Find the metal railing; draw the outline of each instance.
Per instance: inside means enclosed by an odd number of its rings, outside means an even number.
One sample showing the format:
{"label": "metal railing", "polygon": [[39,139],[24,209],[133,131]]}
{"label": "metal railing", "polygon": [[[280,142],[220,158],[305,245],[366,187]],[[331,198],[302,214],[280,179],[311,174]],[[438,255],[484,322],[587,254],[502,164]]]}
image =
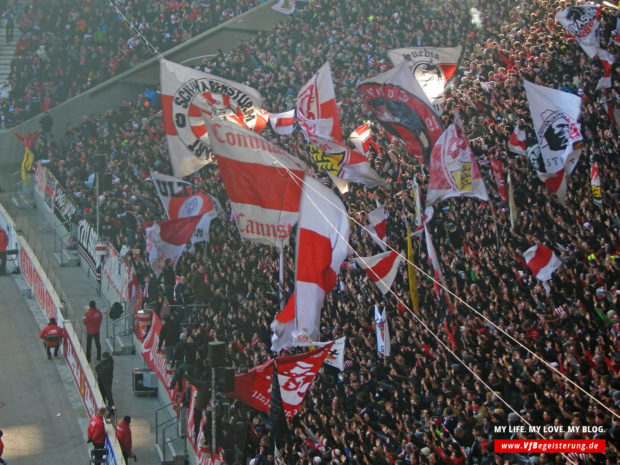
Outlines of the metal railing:
{"label": "metal railing", "polygon": [[[162,461],[167,462],[167,445],[177,440],[181,439],[183,444],[183,454],[187,457],[186,424],[186,409],[175,402],[171,402],[159,408],[155,412],[155,430],[156,442],[160,449],[162,454]],[[176,416],[170,417],[165,420],[161,420],[161,414],[170,408],[174,408],[174,404],[177,404]]]}
{"label": "metal railing", "polygon": [[[109,317],[106,327],[106,339],[112,339],[112,349],[114,353],[116,353],[117,347],[117,337],[131,335],[133,332],[133,316],[132,312],[127,312],[127,302],[120,302],[123,307],[123,314],[117,319],[113,320]],[[108,312],[108,318],[109,316],[109,310]]]}
{"label": "metal railing", "polygon": [[30,208],[35,208],[34,189],[34,177],[31,172],[26,172],[23,179],[21,170],[11,174],[11,197],[17,204],[22,205],[22,204]]}

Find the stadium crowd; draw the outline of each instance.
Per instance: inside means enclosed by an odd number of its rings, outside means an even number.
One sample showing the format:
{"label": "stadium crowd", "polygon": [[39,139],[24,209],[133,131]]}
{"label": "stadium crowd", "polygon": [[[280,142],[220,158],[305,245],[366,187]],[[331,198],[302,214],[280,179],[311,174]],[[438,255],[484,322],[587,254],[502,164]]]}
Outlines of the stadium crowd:
{"label": "stadium crowd", "polygon": [[92,0],[77,2],[66,0],[55,0],[51,2],[34,1],[7,6],[3,14],[6,23],[11,17],[20,32],[16,45],[7,87],[8,94],[0,102],[0,109],[3,127],[10,128],[130,68],[152,56],[153,48],[161,53],[259,4],[259,0],[165,1],[156,2],[144,0],[132,1]]}
{"label": "stadium crowd", "polygon": [[[342,373],[325,366],[308,393],[302,412],[289,423],[283,452],[285,464],[459,465],[476,464],[617,463],[620,438],[620,297],[618,201],[620,197],[618,128],[606,108],[618,105],[618,67],[613,68],[613,88],[594,90],[603,70],[599,62],[590,60],[556,22],[553,14],[569,4],[563,1],[395,1],[319,0],[303,5],[283,25],[203,64],[211,73],[250,84],[261,92],[268,110],[278,112],[294,106],[297,91],[327,59],[331,64],[344,135],[370,117],[355,89],[356,82],[391,67],[384,52],[392,48],[421,45],[464,46],[459,68],[448,87],[444,123],[450,123],[453,112],[459,111],[491,197],[490,206],[475,198],[443,201],[429,224],[449,290],[461,299],[452,299],[457,313],[447,316],[443,298],[436,297],[433,282],[418,272],[420,317],[447,346],[441,344],[391,295],[384,297],[351,259],[342,268],[336,289],[327,296],[322,312],[321,341],[347,335],[346,368]],[[159,280],[153,276],[144,254],[132,259],[148,291],[148,299],[158,311],[164,297],[173,303],[165,320],[169,356],[193,384],[201,384],[208,340],[228,341],[227,360],[240,372],[270,359],[270,324],[278,310],[278,255],[272,248],[239,240],[216,165],[208,165],[190,179],[220,200],[226,211],[212,224],[209,241],[184,254],[174,270],[168,265]],[[101,194],[102,231],[118,248],[125,243],[144,252],[143,224],[164,217],[148,171],[171,173],[157,95],[154,88],[122,106],[67,128],[64,139],[40,138],[35,150],[80,204],[82,215],[94,221],[95,194],[87,181],[93,170],[93,153],[104,153],[113,186]],[[533,134],[522,78],[583,96],[581,123],[584,139],[582,156],[568,183],[568,198],[563,205],[535,175],[528,159],[508,152],[507,142],[516,123]],[[425,186],[429,177],[399,143],[390,140],[377,122],[373,127],[373,167],[389,181],[389,187],[370,189],[355,184],[342,198],[353,220],[365,225],[367,212],[380,203],[389,211],[387,243],[396,250],[405,250],[405,222],[413,222],[412,181]],[[603,426],[603,432],[579,437],[607,439],[606,454],[493,454],[493,440],[522,436],[497,432],[493,426],[523,424]],[[230,427],[221,434],[229,463],[256,458],[254,464],[274,464],[268,419],[235,402],[228,411]],[[538,243],[554,249],[564,262],[551,280],[548,294],[521,260],[523,251]],[[488,168],[490,156],[501,160],[512,176],[519,215],[516,226],[511,226],[508,207],[502,203]],[[373,316],[375,306],[386,307],[392,335],[392,354],[386,358],[377,353]],[[291,153],[312,164],[300,130],[287,137],[278,136],[264,132]],[[359,257],[380,252],[368,234],[356,225],[349,241]],[[618,47],[609,36],[617,20],[612,9],[600,16],[602,46],[618,56]],[[593,159],[600,164],[603,203],[595,206],[590,189],[589,166]],[[401,269],[392,290],[411,309],[406,272]],[[294,247],[285,248],[286,296],[293,288]],[[423,243],[414,244],[415,263],[429,276],[433,275]],[[450,353],[446,327],[452,332],[462,364]],[[239,428],[248,434],[247,448],[233,438]],[[95,66],[95,81],[109,76],[105,66]],[[522,343],[518,346],[488,322],[492,322]],[[108,31],[121,28],[109,11]],[[161,36],[148,36],[159,47],[164,45]],[[571,432],[546,436],[570,439]],[[132,6],[150,11],[141,1]]]}

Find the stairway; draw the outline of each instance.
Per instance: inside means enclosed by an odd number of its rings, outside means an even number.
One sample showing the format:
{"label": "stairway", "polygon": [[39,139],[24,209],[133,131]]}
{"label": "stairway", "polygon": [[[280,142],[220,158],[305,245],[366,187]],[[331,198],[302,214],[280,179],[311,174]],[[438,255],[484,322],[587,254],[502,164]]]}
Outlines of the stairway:
{"label": "stairway", "polygon": [[13,41],[7,44],[6,42],[5,29],[4,24],[0,24],[0,82],[7,80],[10,72],[10,64],[13,58],[13,54],[15,49],[15,45],[20,34],[19,28],[15,27],[15,31]]}

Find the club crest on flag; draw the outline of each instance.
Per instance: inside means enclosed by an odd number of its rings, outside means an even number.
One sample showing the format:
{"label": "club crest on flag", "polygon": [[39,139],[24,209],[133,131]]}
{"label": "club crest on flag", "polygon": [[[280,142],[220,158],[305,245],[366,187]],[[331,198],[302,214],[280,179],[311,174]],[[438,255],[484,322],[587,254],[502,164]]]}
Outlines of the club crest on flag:
{"label": "club crest on flag", "polygon": [[309,144],[313,159],[318,166],[328,172],[339,178],[342,172],[342,166],[345,159],[346,153],[345,151],[337,153],[327,153],[316,146],[312,144]]}
{"label": "club crest on flag", "polygon": [[537,132],[538,140],[542,143],[541,147],[551,151],[562,152],[566,150],[571,140],[575,140],[582,137],[578,126],[562,111],[545,110],[541,115],[541,125]]}

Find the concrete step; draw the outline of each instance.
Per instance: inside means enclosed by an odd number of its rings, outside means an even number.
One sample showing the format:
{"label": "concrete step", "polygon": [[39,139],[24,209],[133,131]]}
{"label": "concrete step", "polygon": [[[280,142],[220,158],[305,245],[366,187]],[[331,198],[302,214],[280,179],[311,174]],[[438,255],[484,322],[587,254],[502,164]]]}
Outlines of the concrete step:
{"label": "concrete step", "polygon": [[106,343],[109,351],[114,355],[130,355],[136,352],[133,343],[133,335],[124,335],[122,336],[117,336],[106,338]]}
{"label": "concrete step", "polygon": [[165,459],[164,460],[164,455],[161,448],[160,448],[159,444],[156,443],[154,447],[160,463],[162,465],[176,465],[175,459],[170,457],[169,458],[169,454],[167,454]]}
{"label": "concrete step", "polygon": [[187,458],[185,451],[186,440],[184,436],[173,440],[167,444],[169,453],[173,460],[174,465],[184,465]]}
{"label": "concrete step", "polygon": [[54,257],[57,261],[62,267],[75,266],[80,266],[80,259],[79,254],[75,251],[69,251],[65,249],[61,252],[55,252]]}

